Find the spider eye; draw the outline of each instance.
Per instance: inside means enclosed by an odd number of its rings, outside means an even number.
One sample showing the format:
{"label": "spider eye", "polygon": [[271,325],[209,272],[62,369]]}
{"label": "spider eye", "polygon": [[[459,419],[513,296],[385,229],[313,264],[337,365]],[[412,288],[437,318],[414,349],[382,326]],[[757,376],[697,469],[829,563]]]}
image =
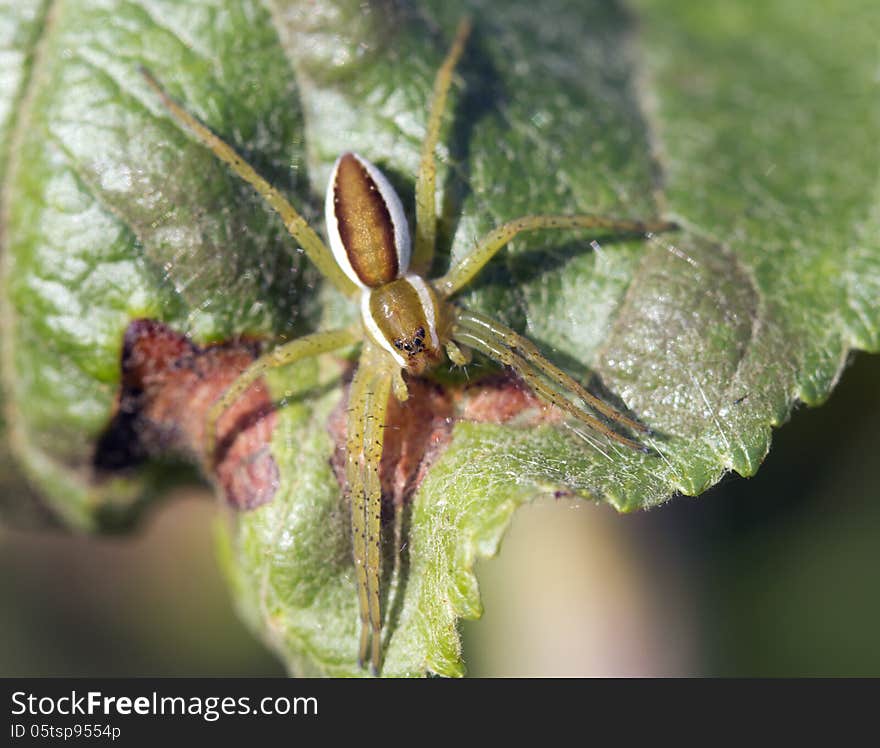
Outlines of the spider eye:
{"label": "spider eye", "polygon": [[410,356],[420,353],[425,350],[424,340],[425,336],[424,328],[419,328],[413,335],[412,339],[402,338],[397,338],[392,341],[395,348],[400,351],[404,352]]}
{"label": "spider eye", "polygon": [[415,352],[422,352],[425,348],[424,342],[425,338],[425,331],[424,327],[419,327],[416,331],[413,338],[412,346]]}

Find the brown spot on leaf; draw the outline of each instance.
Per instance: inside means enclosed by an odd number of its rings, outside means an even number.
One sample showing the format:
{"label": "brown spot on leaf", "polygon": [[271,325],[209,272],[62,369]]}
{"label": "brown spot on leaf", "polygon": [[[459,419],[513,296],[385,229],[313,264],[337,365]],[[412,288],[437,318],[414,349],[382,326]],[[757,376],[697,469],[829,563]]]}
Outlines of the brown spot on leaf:
{"label": "brown spot on leaf", "polygon": [[[409,397],[403,404],[390,395],[380,472],[386,509],[410,500],[429,470],[451,441],[454,426],[459,421],[490,423],[504,423],[522,417],[526,426],[558,421],[562,415],[557,409],[547,405],[513,374],[502,373],[482,379],[476,383],[458,386],[443,386],[426,379],[407,377]],[[339,484],[345,487],[347,391],[343,400],[331,415],[328,428],[335,445],[331,463]]]}
{"label": "brown spot on leaf", "polygon": [[530,414],[529,425],[547,422],[558,422],[561,417],[561,412],[536,396],[523,382],[512,374],[503,373],[482,380],[463,389],[458,398],[458,410],[460,420],[490,423],[505,423],[514,419],[525,413]]}
{"label": "brown spot on leaf", "polygon": [[385,442],[380,472],[394,501],[400,504],[412,494],[424,478],[429,467],[449,443],[454,422],[452,403],[448,393],[440,386],[427,380],[410,379],[408,383],[410,399],[402,404],[391,395],[388,411],[389,421],[385,431]]}
{"label": "brown spot on leaf", "polygon": [[[270,502],[279,486],[279,469],[269,447],[278,416],[263,381],[256,382],[221,416],[217,430],[217,448],[211,465],[205,453],[205,423],[208,410],[238,375],[259,355],[261,346],[256,340],[239,340],[203,347],[158,321],[143,319],[133,321],[126,331],[121,359],[122,379],[115,415],[99,442],[94,459],[95,469],[105,473],[129,469],[152,457],[175,454],[197,460],[215,480],[232,506],[246,510]],[[391,395],[380,471],[386,505],[400,505],[409,500],[451,440],[456,422],[505,423],[514,420],[523,427],[560,421],[561,412],[539,399],[512,373],[500,373],[466,385],[441,385],[428,379],[408,377],[409,400],[401,404]],[[329,418],[328,429],[336,447],[330,461],[340,485],[344,487],[347,392]]]}
{"label": "brown spot on leaf", "polygon": [[194,458],[204,466],[212,462],[209,471],[230,504],[241,509],[250,509],[270,501],[278,488],[279,472],[269,446],[277,415],[265,386],[259,381],[249,388],[221,417],[217,428],[218,443],[214,461],[209,461],[205,453],[205,422],[209,408],[229,385],[259,354],[260,345],[257,341],[240,340],[204,347],[198,346],[184,335],[157,321],[142,319],[131,322],[125,334],[121,361],[122,379],[115,415],[98,444],[94,459],[96,469],[103,472],[126,470],[151,457],[176,454]]}

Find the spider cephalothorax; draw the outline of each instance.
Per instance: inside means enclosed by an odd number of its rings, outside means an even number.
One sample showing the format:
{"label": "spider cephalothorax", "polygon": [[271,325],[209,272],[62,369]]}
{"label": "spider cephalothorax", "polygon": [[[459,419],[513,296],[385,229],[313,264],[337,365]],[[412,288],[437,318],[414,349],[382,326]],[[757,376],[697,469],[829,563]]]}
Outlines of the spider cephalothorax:
{"label": "spider cephalothorax", "polygon": [[442,340],[447,336],[445,321],[449,316],[443,304],[437,298],[431,286],[418,276],[408,275],[372,291],[361,309],[365,327],[375,341],[389,352],[401,367],[405,368],[411,375],[419,375],[441,362],[443,357]]}
{"label": "spider cephalothorax", "polygon": [[446,354],[454,365],[466,364],[471,348],[514,370],[538,396],[601,434],[631,449],[647,451],[641,443],[618,432],[603,419],[645,434],[647,429],[588,392],[582,385],[543,356],[532,342],[491,318],[462,309],[449,300],[518,233],[538,229],[590,229],[616,233],[642,234],[673,229],[671,222],[622,220],[590,215],[533,215],[512,220],[491,231],[441,277],[429,280],[410,268],[428,268],[433,255],[436,231],[435,167],[434,154],[453,70],[463,50],[471,25],[463,20],[449,54],[437,74],[416,185],[416,243],[414,247],[399,197],[380,170],[354,152],[341,155],[334,165],[324,201],[329,249],[287,200],[228,145],[168,97],[151,76],[144,74],[174,117],[259,192],[284,221],[286,228],[329,282],[360,305],[361,321],[353,327],[313,333],[270,350],[246,369],[211,408],[205,428],[209,468],[213,459],[217,418],[269,369],[362,342],[361,358],[350,387],[346,442],[346,476],[351,500],[352,536],[361,625],[359,660],[362,665],[368,657],[374,674],[381,668],[380,550],[382,493],[379,476],[389,396],[405,401],[408,394],[402,371],[415,377],[438,365]]}

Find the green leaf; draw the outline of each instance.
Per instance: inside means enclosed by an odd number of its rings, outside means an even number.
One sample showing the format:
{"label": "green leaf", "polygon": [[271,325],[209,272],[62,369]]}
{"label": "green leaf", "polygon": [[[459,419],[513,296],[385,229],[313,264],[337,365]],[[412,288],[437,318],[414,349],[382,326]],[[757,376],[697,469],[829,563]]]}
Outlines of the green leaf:
{"label": "green leaf", "polygon": [[[680,221],[685,230],[646,241],[612,242],[546,232],[513,242],[461,297],[461,302],[524,331],[560,364],[584,380],[594,370],[605,388],[660,434],[653,457],[625,452],[573,427],[525,416],[506,425],[458,420],[449,446],[426,474],[409,511],[405,583],[388,583],[386,674],[460,674],[457,619],[481,614],[473,562],[495,553],[514,509],[537,495],[561,491],[607,501],[624,512],[658,504],[677,492],[697,496],[729,470],[751,476],[769,450],[771,427],[783,423],[798,400],[814,405],[827,397],[852,348],[880,349],[880,213],[876,49],[880,20],[877,4],[850,0],[829,15],[818,0],[764,4],[636,0],[633,14],[610,2],[485,2],[467,4],[477,20],[440,153],[443,215],[437,273],[495,224],[526,213],[583,211],[647,218],[661,213]],[[90,471],[95,442],[109,421],[118,387],[121,339],[130,319],[155,317],[202,344],[244,334],[284,339],[352,319],[355,311],[321,281],[251,191],[175,126],[136,72],[144,64],[191,110],[237,147],[317,224],[324,184],[337,152],[353,148],[384,168],[410,205],[432,79],[465,4],[424,0],[412,11],[355,2],[98,2],[67,0],[28,22],[10,10],[23,51],[3,130],[3,377],[13,448],[69,521],[87,525],[154,492],[163,475],[155,467],[107,484]],[[341,400],[345,362],[325,356],[272,374],[271,392],[284,400],[271,441],[281,480],[271,504],[235,515],[220,547],[242,613],[296,673],[356,675],[357,618],[346,503],[329,462],[335,447],[328,425]]]}

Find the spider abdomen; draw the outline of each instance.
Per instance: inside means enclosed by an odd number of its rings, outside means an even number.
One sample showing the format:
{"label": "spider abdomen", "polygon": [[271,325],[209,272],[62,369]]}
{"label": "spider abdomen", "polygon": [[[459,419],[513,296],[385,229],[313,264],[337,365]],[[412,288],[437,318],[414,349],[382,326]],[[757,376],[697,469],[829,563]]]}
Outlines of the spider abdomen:
{"label": "spider abdomen", "polygon": [[403,276],[408,270],[411,252],[411,242],[408,226],[401,202],[395,190],[378,168],[362,157],[353,153],[344,153],[337,160],[333,168],[325,200],[325,210],[328,236],[332,252],[338,265],[352,281],[362,288],[376,288]]}
{"label": "spider abdomen", "polygon": [[364,326],[374,340],[393,356],[397,363],[411,373],[416,375],[437,364],[442,358],[443,309],[432,287],[420,275],[408,274],[378,288],[364,290],[361,309]]}

